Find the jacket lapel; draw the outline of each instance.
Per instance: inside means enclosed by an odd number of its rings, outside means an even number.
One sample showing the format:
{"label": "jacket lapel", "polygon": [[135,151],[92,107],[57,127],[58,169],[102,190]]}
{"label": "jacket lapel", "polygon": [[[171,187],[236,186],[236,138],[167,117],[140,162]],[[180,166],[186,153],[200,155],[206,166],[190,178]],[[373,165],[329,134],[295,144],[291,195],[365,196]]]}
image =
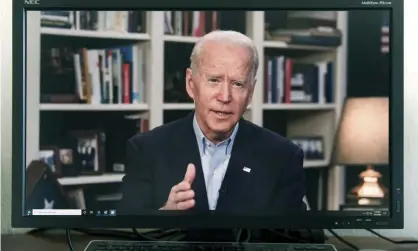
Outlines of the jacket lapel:
{"label": "jacket lapel", "polygon": [[[195,206],[192,211],[200,211],[198,212],[209,210],[205,181],[202,166],[201,159],[197,142],[193,127],[193,121],[194,111],[182,121],[183,125],[181,126],[182,130],[180,132],[177,136],[177,140],[173,141],[174,144],[172,148],[174,153],[175,158],[175,163],[172,163],[177,170],[174,171],[181,174],[183,178],[187,169],[187,165],[190,163],[194,164],[196,169],[196,176],[191,188],[195,191]],[[178,144],[179,141],[182,144]]]}

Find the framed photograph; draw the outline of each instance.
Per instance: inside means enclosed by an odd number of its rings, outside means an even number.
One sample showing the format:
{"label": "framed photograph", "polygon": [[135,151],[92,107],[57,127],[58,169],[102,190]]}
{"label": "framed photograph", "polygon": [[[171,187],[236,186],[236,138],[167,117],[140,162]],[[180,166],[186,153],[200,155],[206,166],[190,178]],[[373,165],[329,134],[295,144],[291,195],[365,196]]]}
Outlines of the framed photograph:
{"label": "framed photograph", "polygon": [[305,158],[307,160],[324,160],[325,158],[325,153],[324,142],[323,137],[319,136],[298,136],[296,137],[289,137],[289,138],[292,142],[300,147],[301,147],[304,152]]}
{"label": "framed photograph", "polygon": [[77,157],[76,165],[79,165],[80,174],[98,174],[103,173],[105,165],[104,160],[104,133],[100,131],[74,131],[70,133],[75,139],[75,145],[74,150]]}
{"label": "framed photograph", "polygon": [[77,166],[75,162],[75,156],[74,151],[71,147],[65,146],[67,147],[63,147],[58,150],[58,156],[59,164],[61,171],[61,176],[66,177],[68,177],[77,176],[78,174]]}
{"label": "framed photograph", "polygon": [[59,148],[56,146],[44,146],[40,148],[39,153],[39,157],[38,159],[42,161],[48,166],[49,170],[57,176],[59,177],[62,176],[62,172],[61,165],[59,159]]}

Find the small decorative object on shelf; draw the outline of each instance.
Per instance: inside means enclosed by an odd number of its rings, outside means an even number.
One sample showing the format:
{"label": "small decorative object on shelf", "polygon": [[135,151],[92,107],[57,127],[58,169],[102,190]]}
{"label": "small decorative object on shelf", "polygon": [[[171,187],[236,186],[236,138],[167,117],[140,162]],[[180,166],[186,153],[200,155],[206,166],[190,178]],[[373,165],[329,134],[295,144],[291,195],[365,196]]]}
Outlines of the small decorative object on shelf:
{"label": "small decorative object on shelf", "polygon": [[105,140],[105,135],[103,132],[94,130],[83,131],[82,129],[77,131],[72,131],[71,134],[75,139],[75,143],[74,150],[77,157],[76,164],[80,166],[80,175],[93,174],[100,174],[104,172],[105,164],[105,154],[104,150]]}
{"label": "small decorative object on shelf", "polygon": [[323,137],[317,136],[302,136],[298,137],[290,137],[293,143],[301,147],[304,152],[305,160],[324,160],[325,156],[324,155],[324,142]]}
{"label": "small decorative object on shelf", "polygon": [[39,160],[43,161],[50,168],[50,172],[58,178],[78,175],[79,172],[78,167],[74,160],[75,158],[72,147],[58,146],[42,146],[39,152]]}
{"label": "small decorative object on shelf", "polygon": [[60,147],[58,157],[59,155],[59,165],[61,169],[61,172],[62,176],[72,176],[77,175],[78,171],[78,167],[75,162],[74,159],[74,154],[73,149],[69,148],[61,148]]}
{"label": "small decorative object on shelf", "polygon": [[56,146],[43,146],[39,151],[39,160],[44,162],[48,167],[52,173],[54,173],[58,178],[62,175],[61,171],[61,167],[59,159],[59,148]]}
{"label": "small decorative object on shelf", "polygon": [[270,24],[269,23],[265,23],[264,26],[264,35],[265,35],[264,39],[266,40],[270,40],[272,39],[270,33],[269,28]]}
{"label": "small decorative object on shelf", "polygon": [[122,163],[114,163],[112,167],[112,171],[118,173],[124,173],[125,171],[125,165]]}

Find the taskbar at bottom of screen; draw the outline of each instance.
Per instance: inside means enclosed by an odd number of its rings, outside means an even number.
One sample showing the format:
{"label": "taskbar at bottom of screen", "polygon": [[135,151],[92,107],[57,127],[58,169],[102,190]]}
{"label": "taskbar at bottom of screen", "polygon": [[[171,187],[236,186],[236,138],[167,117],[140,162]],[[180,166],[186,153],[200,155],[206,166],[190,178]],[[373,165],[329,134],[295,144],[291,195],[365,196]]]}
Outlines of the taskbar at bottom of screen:
{"label": "taskbar at bottom of screen", "polygon": [[116,216],[116,210],[114,209],[89,210],[85,209],[33,209],[31,210],[27,210],[26,213],[27,216]]}
{"label": "taskbar at bottom of screen", "polygon": [[[117,216],[117,211],[114,209],[71,209],[33,209],[26,211],[26,216],[101,216]],[[386,210],[350,211],[309,211],[302,215],[312,217],[316,216],[345,217],[359,217],[363,216],[370,217],[390,217],[390,211]],[[147,211],[149,212],[137,215],[136,216],[144,215],[142,216],[184,216],[197,215],[192,213],[188,212],[180,211],[163,211],[157,210],[154,212]],[[208,213],[211,215],[221,215],[223,214],[213,211]],[[270,216],[273,217],[278,215],[262,215],[268,217]],[[208,215],[206,212],[204,215]],[[251,217],[248,214],[247,217]],[[259,217],[260,215],[255,216]],[[198,213],[198,215],[202,215]]]}

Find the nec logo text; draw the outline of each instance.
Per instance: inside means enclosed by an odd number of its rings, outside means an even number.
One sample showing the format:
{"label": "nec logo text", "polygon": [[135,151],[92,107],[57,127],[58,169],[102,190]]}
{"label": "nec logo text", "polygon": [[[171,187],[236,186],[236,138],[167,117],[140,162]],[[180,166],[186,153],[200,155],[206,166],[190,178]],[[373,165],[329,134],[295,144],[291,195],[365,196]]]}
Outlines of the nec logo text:
{"label": "nec logo text", "polygon": [[25,4],[33,5],[38,4],[40,4],[40,0],[25,0]]}

